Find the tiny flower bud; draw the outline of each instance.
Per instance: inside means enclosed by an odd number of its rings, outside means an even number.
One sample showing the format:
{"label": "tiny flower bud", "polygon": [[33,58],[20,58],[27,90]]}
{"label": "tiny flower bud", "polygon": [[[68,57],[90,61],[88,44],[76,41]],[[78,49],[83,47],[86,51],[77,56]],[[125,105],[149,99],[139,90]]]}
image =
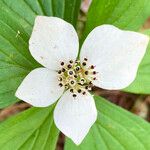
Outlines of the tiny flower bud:
{"label": "tiny flower bud", "polygon": [[86,66],[86,62],[83,62],[82,65],[85,66]]}
{"label": "tiny flower bud", "polygon": [[59,69],[58,74],[61,74],[61,70],[60,71]]}
{"label": "tiny flower bud", "polygon": [[70,89],[70,92],[73,93],[73,89]]}
{"label": "tiny flower bud", "polygon": [[61,62],[61,66],[65,65],[64,64],[64,62]]}
{"label": "tiny flower bud", "polygon": [[94,67],[95,66],[91,65],[91,69],[94,69]]}
{"label": "tiny flower bud", "polygon": [[62,87],[64,85],[61,83],[59,83],[59,86]]}
{"label": "tiny flower bud", "polygon": [[83,78],[80,79],[80,83],[82,86],[85,82],[85,79]]}
{"label": "tiny flower bud", "polygon": [[73,63],[73,61],[71,60],[68,62]]}
{"label": "tiny flower bud", "polygon": [[73,93],[73,97],[76,97],[78,95],[74,94]]}
{"label": "tiny flower bud", "polygon": [[93,74],[96,74],[96,71],[93,71]]}
{"label": "tiny flower bud", "polygon": [[74,84],[74,81],[73,80],[69,83]]}
{"label": "tiny flower bud", "polygon": [[65,72],[66,71],[65,68],[62,68],[62,72]]}
{"label": "tiny flower bud", "polygon": [[70,69],[72,66],[70,63],[67,67]]}
{"label": "tiny flower bud", "polygon": [[85,95],[87,93],[85,91],[81,94]]}
{"label": "tiny flower bud", "polygon": [[88,71],[85,71],[85,75],[88,75]]}
{"label": "tiny flower bud", "polygon": [[77,75],[74,75],[75,78],[77,78]]}
{"label": "tiny flower bud", "polygon": [[86,86],[85,89],[88,89],[88,86]]}
{"label": "tiny flower bud", "polygon": [[78,89],[78,93],[81,93],[83,91],[80,89]]}
{"label": "tiny flower bud", "polygon": [[72,75],[70,76],[74,75],[74,71],[73,70],[69,70],[68,73],[68,75]]}
{"label": "tiny flower bud", "polygon": [[86,61],[89,59],[85,58],[83,59]]}
{"label": "tiny flower bud", "polygon": [[80,67],[78,65],[76,68],[76,71],[79,71],[80,69]]}

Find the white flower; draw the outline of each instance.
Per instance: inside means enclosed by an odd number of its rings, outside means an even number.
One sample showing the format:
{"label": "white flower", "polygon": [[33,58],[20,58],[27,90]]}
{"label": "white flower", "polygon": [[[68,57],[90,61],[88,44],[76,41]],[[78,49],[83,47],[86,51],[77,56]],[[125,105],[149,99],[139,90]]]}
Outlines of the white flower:
{"label": "white flower", "polygon": [[54,120],[56,125],[64,134],[72,139],[76,144],[80,144],[97,118],[97,112],[93,98],[93,96],[88,92],[92,87],[94,85],[106,89],[121,89],[127,87],[135,78],[139,64],[145,53],[149,38],[143,34],[127,31],[123,31],[111,25],[104,25],[96,27],[88,36],[82,45],[79,59],[76,61],[79,49],[79,43],[77,34],[72,25],[59,18],[53,17],[38,16],[35,21],[35,23],[29,43],[29,47],[31,54],[38,62],[44,66],[43,68],[38,68],[30,72],[23,81],[16,92],[16,96],[20,99],[37,107],[45,107],[55,103],[58,99],[54,112]]}

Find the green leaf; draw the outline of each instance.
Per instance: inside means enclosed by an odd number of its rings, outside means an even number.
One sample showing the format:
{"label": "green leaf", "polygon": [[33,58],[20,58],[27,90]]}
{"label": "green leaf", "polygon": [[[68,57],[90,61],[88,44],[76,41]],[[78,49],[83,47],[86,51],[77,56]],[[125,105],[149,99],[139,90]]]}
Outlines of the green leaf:
{"label": "green leaf", "polygon": [[80,3],[82,1],[78,0],[24,0],[0,0],[0,57],[0,108],[5,107],[17,101],[17,99],[14,95],[17,88],[25,76],[32,70],[40,66],[32,57],[28,49],[28,42],[32,29],[34,22],[35,17],[38,15],[56,16],[64,19],[71,23],[75,26],[76,24]]}
{"label": "green leaf", "polygon": [[122,29],[132,30],[137,31],[143,24],[150,14],[150,8],[149,10],[150,5],[150,1],[148,0],[93,0],[90,8],[88,14],[84,37],[85,38],[90,31],[97,26],[104,24],[111,24],[116,26]]}
{"label": "green leaf", "polygon": [[147,122],[136,116],[109,102],[100,97],[96,96],[98,97],[95,97],[97,109],[98,111],[98,117],[96,122],[93,126],[81,145],[77,146],[70,140],[68,138],[66,142],[65,150],[92,150],[90,149],[99,150],[149,150],[150,148],[150,126]]}
{"label": "green leaf", "polygon": [[[124,91],[133,93],[142,94],[150,94],[150,42],[149,45],[148,45],[146,53],[139,67],[136,78],[133,83],[123,90]],[[148,35],[150,35],[150,30],[146,31],[144,33]]]}
{"label": "green leaf", "polygon": [[4,150],[11,150],[9,149],[16,150],[38,150],[36,149],[45,150],[55,150],[55,146],[57,141],[59,131],[58,130],[55,126],[52,117],[53,119],[53,106],[45,108],[31,108],[7,120],[0,124],[0,147]]}

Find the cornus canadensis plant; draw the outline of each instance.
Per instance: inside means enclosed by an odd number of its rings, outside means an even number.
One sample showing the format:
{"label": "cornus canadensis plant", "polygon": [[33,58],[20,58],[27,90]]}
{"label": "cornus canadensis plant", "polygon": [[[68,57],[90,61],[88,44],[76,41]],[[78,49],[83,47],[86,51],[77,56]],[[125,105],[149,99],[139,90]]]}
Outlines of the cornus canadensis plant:
{"label": "cornus canadensis plant", "polygon": [[38,68],[30,72],[23,81],[16,92],[16,96],[20,99],[36,107],[45,107],[55,103],[58,99],[54,112],[54,120],[56,125],[64,134],[72,139],[76,144],[80,144],[97,118],[97,112],[93,96],[89,93],[94,85],[105,89],[117,90],[115,89],[122,89],[128,86],[135,79],[138,67],[145,53],[149,38],[142,34],[129,31],[123,31],[111,25],[104,25],[96,27],[88,36],[85,40],[80,51],[79,58],[77,57],[79,52],[79,43],[77,34],[72,25],[59,18],[39,16],[36,19],[31,37],[29,41],[29,49],[32,56],[45,67]]}

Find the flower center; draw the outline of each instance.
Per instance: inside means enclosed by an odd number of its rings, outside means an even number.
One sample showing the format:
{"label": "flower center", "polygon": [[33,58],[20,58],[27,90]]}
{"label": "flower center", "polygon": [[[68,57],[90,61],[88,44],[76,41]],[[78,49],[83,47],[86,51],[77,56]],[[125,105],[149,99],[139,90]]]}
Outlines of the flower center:
{"label": "flower center", "polygon": [[59,86],[62,87],[64,86],[67,91],[69,89],[73,96],[74,97],[78,96],[77,95],[77,93],[82,93],[84,96],[86,93],[86,92],[91,90],[93,85],[92,82],[94,80],[96,80],[96,76],[97,72],[93,69],[95,69],[95,65],[87,66],[87,63],[88,59],[86,58],[85,57],[83,62],[81,62],[77,60],[75,62],[72,60],[71,60],[66,64],[63,62],[60,63],[61,67],[61,68],[58,72],[58,74]]}

